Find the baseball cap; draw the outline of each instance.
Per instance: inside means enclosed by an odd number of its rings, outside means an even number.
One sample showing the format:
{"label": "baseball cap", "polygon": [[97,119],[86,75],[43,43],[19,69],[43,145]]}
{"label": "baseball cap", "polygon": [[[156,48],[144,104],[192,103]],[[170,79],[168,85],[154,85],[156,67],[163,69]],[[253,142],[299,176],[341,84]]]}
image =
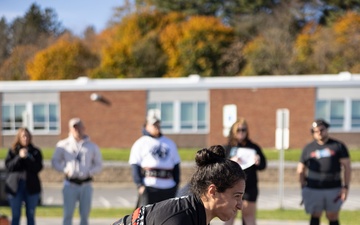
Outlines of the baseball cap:
{"label": "baseball cap", "polygon": [[73,126],[77,125],[83,126],[83,124],[80,118],[73,118],[69,120],[69,127],[75,127]]}
{"label": "baseball cap", "polygon": [[161,121],[156,115],[148,115],[146,120],[147,122],[148,123],[153,125],[154,124]]}
{"label": "baseball cap", "polygon": [[331,127],[329,126],[331,125],[324,120],[322,119],[319,119],[315,120],[312,124],[312,128],[318,127],[319,126],[323,126],[327,128]]}

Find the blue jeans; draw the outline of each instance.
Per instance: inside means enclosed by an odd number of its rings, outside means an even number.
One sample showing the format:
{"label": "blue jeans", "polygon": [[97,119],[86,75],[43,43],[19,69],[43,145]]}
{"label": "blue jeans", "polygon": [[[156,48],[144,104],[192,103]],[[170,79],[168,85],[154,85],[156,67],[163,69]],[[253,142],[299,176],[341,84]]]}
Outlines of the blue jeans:
{"label": "blue jeans", "polygon": [[64,204],[63,219],[63,225],[72,225],[72,221],[75,208],[77,200],[79,203],[80,225],[89,225],[88,218],[90,213],[92,200],[92,192],[93,190],[91,182],[84,183],[80,185],[75,184],[65,181],[63,189],[63,200]]}
{"label": "blue jeans", "polygon": [[26,188],[26,181],[21,179],[18,185],[18,189],[15,196],[9,194],[8,197],[9,202],[12,212],[12,216],[11,225],[19,225],[20,223],[21,213],[22,203],[25,202],[26,212],[27,221],[27,225],[35,225],[35,210],[39,200],[40,194],[41,193],[33,194],[29,194]]}

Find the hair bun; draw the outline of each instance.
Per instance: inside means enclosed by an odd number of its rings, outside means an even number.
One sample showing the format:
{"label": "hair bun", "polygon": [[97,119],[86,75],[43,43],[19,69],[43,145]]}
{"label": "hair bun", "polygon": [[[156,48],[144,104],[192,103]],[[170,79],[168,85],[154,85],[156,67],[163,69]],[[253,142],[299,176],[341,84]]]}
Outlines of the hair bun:
{"label": "hair bun", "polygon": [[214,145],[207,149],[208,148],[204,148],[198,151],[197,152],[195,159],[197,166],[201,167],[220,162],[224,160],[225,160],[225,149],[220,145]]}

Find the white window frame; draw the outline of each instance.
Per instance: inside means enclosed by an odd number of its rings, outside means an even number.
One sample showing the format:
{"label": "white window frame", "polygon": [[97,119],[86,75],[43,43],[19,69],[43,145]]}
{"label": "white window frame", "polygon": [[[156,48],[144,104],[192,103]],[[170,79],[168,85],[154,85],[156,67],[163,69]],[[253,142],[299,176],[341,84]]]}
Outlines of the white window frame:
{"label": "white window frame", "polygon": [[[13,102],[3,103],[2,108],[6,105],[9,105],[14,108],[16,104],[17,105],[25,105],[25,110],[23,113],[22,127],[27,127],[32,134],[35,135],[56,135],[60,134],[60,106],[58,103],[54,102],[34,102],[29,101],[25,102]],[[46,121],[44,122],[45,128],[46,129],[34,129],[34,125],[35,125],[33,118],[34,114],[33,107],[36,104],[44,104],[46,107]],[[50,122],[49,119],[49,110],[50,104],[54,104],[57,108],[57,118],[55,124],[56,129],[52,130],[50,130],[50,124],[54,124],[54,122]],[[2,130],[2,134],[6,136],[7,135],[15,135],[17,132],[14,122],[11,122],[12,128],[8,130],[1,128]]]}
{"label": "white window frame", "polygon": [[[334,132],[358,132],[360,131],[360,127],[358,128],[353,128],[352,125],[352,101],[360,101],[360,99],[356,99],[348,97],[344,98],[324,99],[318,99],[316,103],[316,106],[319,101],[325,101],[326,103],[326,115],[322,118],[324,119],[330,123],[330,130]],[[332,101],[343,101],[344,103],[344,119],[342,127],[335,127],[331,126],[331,122],[330,117],[331,111],[330,107]],[[316,112],[315,114],[316,120],[318,117],[317,110],[319,109],[315,108]]]}
{"label": "white window frame", "polygon": [[[192,134],[196,133],[201,134],[205,134],[209,132],[209,122],[208,118],[209,118],[208,102],[202,101],[187,101],[189,100],[183,101],[176,100],[174,101],[157,101],[149,102],[148,105],[148,110],[154,108],[149,108],[150,105],[155,105],[155,107],[161,111],[161,103],[172,103],[173,107],[173,123],[172,129],[170,129],[163,127],[163,122],[161,123],[162,127],[161,128],[164,133],[173,134]],[[194,119],[192,122],[193,129],[182,129],[181,126],[181,104],[184,103],[191,103],[196,106],[193,109]],[[199,129],[198,127],[199,121],[197,120],[198,114],[198,107],[199,103],[204,103],[205,105],[205,128],[203,129]]]}

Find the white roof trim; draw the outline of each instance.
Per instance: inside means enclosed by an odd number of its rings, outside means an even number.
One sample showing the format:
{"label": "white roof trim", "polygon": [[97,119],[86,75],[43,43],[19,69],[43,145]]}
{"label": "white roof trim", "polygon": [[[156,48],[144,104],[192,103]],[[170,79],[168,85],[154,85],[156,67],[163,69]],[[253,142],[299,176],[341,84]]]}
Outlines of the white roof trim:
{"label": "white roof trim", "polygon": [[360,74],[353,75],[347,72],[343,72],[337,75],[335,74],[321,75],[297,75],[275,76],[262,76],[228,77],[208,77],[204,78],[197,75],[190,75],[189,77],[175,78],[142,78],[104,79],[90,79],[86,77],[80,77],[74,80],[59,80],[25,81],[0,81],[0,92],[28,92],[67,91],[105,90],[109,91],[124,90],[165,90],[198,89],[219,89],[242,88],[258,88],[315,87],[353,87],[360,86]]}

